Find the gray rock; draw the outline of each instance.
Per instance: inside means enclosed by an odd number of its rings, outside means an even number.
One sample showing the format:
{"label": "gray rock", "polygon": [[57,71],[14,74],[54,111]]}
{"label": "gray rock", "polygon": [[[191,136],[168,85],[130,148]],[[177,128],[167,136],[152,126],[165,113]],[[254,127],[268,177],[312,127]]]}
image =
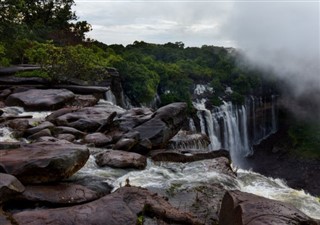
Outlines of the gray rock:
{"label": "gray rock", "polygon": [[105,146],[111,143],[112,141],[112,137],[104,135],[105,134],[97,132],[95,133],[89,134],[85,136],[84,141],[85,143],[92,144],[97,147],[100,147]]}
{"label": "gray rock", "polygon": [[89,157],[89,151],[86,147],[72,144],[66,141],[59,141],[55,142],[41,142],[30,144],[14,150],[4,150],[0,151],[0,170],[17,177],[23,184],[32,183],[40,183],[58,181],[69,177],[81,168],[85,164]]}
{"label": "gray rock", "polygon": [[1,173],[0,174],[0,204],[1,204],[6,201],[21,193],[25,190],[25,188],[17,178],[9,174]]}
{"label": "gray rock", "polygon": [[146,157],[136,153],[122,151],[116,150],[108,150],[103,152],[96,155],[95,156],[97,165],[101,167],[103,166],[107,166],[119,168],[132,168],[143,169],[146,167],[147,163]]}
{"label": "gray rock", "polygon": [[9,106],[21,106],[28,110],[42,111],[43,110],[53,110],[58,109],[64,106],[68,102],[74,99],[75,95],[70,91],[63,89],[49,89],[45,90],[37,89],[31,89],[26,91],[12,94],[8,96],[5,102]]}

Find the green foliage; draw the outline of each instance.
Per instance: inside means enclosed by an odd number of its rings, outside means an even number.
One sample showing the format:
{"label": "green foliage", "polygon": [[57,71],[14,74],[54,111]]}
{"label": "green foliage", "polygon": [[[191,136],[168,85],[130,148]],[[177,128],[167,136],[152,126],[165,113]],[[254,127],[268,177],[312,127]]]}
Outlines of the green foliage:
{"label": "green foliage", "polygon": [[137,218],[136,225],[143,225],[144,221],[144,216],[143,215],[139,215]]}
{"label": "green foliage", "polygon": [[315,158],[320,159],[320,126],[319,122],[312,123],[308,123],[301,121],[292,121],[288,133],[290,138],[293,145],[293,150],[294,154],[304,157],[309,158]]}
{"label": "green foliage", "polygon": [[9,59],[5,57],[5,54],[6,50],[3,44],[1,42],[0,45],[0,67],[3,66],[8,66],[9,64]]}
{"label": "green foliage", "polygon": [[43,72],[47,74],[51,81],[57,83],[74,79],[80,79],[86,81],[93,81],[98,82],[102,80],[107,74],[105,69],[107,65],[107,59],[99,54],[103,54],[103,51],[98,52],[94,52],[94,49],[88,48],[81,45],[61,47],[57,47],[51,42],[42,43],[34,42],[32,47],[26,50],[26,56],[30,62],[35,63],[40,65]]}
{"label": "green foliage", "polygon": [[15,76],[20,77],[37,77],[41,78],[50,79],[50,78],[48,74],[48,73],[42,70],[35,70],[31,71],[22,71],[15,74]]}

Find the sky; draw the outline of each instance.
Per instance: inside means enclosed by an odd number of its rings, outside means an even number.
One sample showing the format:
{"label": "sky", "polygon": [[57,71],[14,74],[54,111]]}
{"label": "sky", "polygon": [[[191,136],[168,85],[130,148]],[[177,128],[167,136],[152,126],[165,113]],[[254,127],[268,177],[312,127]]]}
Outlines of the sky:
{"label": "sky", "polygon": [[91,0],[75,0],[76,5],[74,9],[80,20],[85,20],[91,24],[93,29],[87,36],[107,44],[131,44],[135,41],[143,41],[151,43],[162,43],[182,41],[187,46],[194,46],[211,45],[229,47],[234,47],[243,51],[250,62],[263,68],[272,68],[281,79],[288,84],[291,95],[298,98],[307,94],[313,93],[315,100],[320,102],[320,0],[291,0],[238,0],[233,1],[225,0],[127,0],[101,0],[97,1]]}

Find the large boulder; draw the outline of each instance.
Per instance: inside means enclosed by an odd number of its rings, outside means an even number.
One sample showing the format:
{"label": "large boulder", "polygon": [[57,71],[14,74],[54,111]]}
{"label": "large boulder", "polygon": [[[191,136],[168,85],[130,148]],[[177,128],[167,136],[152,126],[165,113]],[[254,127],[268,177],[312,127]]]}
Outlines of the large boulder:
{"label": "large boulder", "polygon": [[[187,104],[179,102],[177,103],[173,103],[160,108],[154,113],[151,119],[134,128],[133,131],[136,131],[140,133],[140,140],[148,139],[152,144],[152,149],[157,149],[164,148],[168,143],[171,138],[174,137],[181,128],[186,119],[187,113]],[[139,145],[137,147],[136,151],[139,151]]]}
{"label": "large boulder", "polygon": [[80,169],[85,164],[89,157],[89,151],[86,147],[72,144],[66,141],[59,141],[55,142],[41,142],[30,144],[20,148],[11,150],[4,150],[0,151],[0,171],[16,176],[22,183],[38,183],[58,181],[70,176]]}
{"label": "large boulder", "polygon": [[58,109],[62,107],[67,103],[74,99],[75,95],[71,91],[64,89],[49,89],[45,90],[39,89],[31,89],[26,91],[12,94],[8,96],[5,102],[7,106],[21,106],[28,110],[33,110],[37,111],[46,110],[53,110]]}
{"label": "large boulder", "polygon": [[228,191],[225,195],[222,202],[219,219],[219,224],[222,225],[257,225],[270,224],[285,225],[289,224],[296,225],[319,225],[320,223],[312,219],[291,205],[290,204],[272,200],[252,194],[239,191]]}
{"label": "large boulder", "polygon": [[128,152],[117,150],[107,150],[100,153],[95,156],[97,165],[100,166],[107,166],[119,168],[132,168],[143,169],[146,167],[147,163],[146,157],[141,155],[137,153]]}
{"label": "large boulder", "polygon": [[21,193],[25,190],[25,187],[21,184],[22,183],[18,180],[13,176],[9,174],[0,173],[0,204]]}
{"label": "large boulder", "polygon": [[84,131],[93,132],[99,129],[102,125],[106,126],[106,121],[110,122],[111,124],[112,120],[108,118],[110,117],[114,118],[115,114],[111,107],[86,107],[73,112],[67,113],[60,116],[56,118],[55,123],[60,126],[65,126],[72,127],[79,130]]}
{"label": "large boulder", "polygon": [[136,223],[140,220],[150,217],[162,224],[164,220],[170,224],[176,224],[195,225],[200,224],[191,214],[180,211],[176,208],[172,207],[165,199],[152,193],[145,189],[134,187],[124,187],[119,189],[115,192],[97,200],[86,204],[66,208],[48,209],[38,209],[30,211],[25,211],[14,214],[13,217],[16,222],[21,225],[44,225],[53,223],[57,225],[75,224],[80,225],[89,225],[87,224],[104,225],[106,224],[111,225],[127,225],[142,224],[143,221]]}
{"label": "large boulder", "polygon": [[84,142],[90,144],[92,144],[97,147],[102,147],[107,145],[111,143],[112,141],[112,137],[104,135],[103,133],[97,132],[96,133],[92,133],[85,136],[84,138]]}

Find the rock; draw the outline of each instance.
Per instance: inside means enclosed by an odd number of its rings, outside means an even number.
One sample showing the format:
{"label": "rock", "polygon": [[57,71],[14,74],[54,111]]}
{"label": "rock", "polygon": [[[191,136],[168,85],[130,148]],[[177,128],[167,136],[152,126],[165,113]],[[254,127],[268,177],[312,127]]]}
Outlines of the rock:
{"label": "rock", "polygon": [[39,132],[40,131],[44,129],[49,129],[51,130],[54,126],[54,124],[50,123],[52,122],[46,121],[37,126],[27,129],[25,132],[27,135],[32,135]]}
{"label": "rock", "polygon": [[41,142],[30,144],[20,148],[12,150],[4,150],[0,151],[0,171],[16,176],[23,184],[34,183],[40,183],[58,181],[69,177],[81,168],[85,164],[89,157],[89,151],[86,147],[72,144],[66,141],[59,141],[57,142]]}
{"label": "rock", "polygon": [[92,95],[76,95],[75,98],[69,105],[78,107],[82,108],[83,107],[90,107],[96,105],[99,99]]}
{"label": "rock", "polygon": [[18,179],[9,174],[1,173],[0,174],[0,204],[21,193],[25,190],[25,188]]}
{"label": "rock", "polygon": [[29,121],[30,120],[24,119],[13,119],[15,120],[11,120],[8,122],[8,126],[14,130],[15,137],[22,137],[27,129],[31,127]]}
{"label": "rock", "polygon": [[11,225],[14,223],[11,223],[11,218],[8,218],[10,217],[6,215],[2,210],[1,208],[0,210],[0,224],[3,225]]}
{"label": "rock", "polygon": [[0,92],[0,98],[1,100],[5,100],[12,92],[10,89],[6,89]]}
{"label": "rock", "polygon": [[184,163],[189,162],[197,161],[207,159],[212,159],[220,157],[226,157],[230,162],[230,155],[228,151],[226,150],[221,149],[221,150],[206,152],[197,151],[179,150],[159,150],[151,151],[150,153],[152,160],[157,161],[178,162]]}
{"label": "rock", "polygon": [[30,211],[25,211],[13,214],[13,217],[18,224],[25,225],[31,224],[36,225],[41,225],[52,224],[52,220],[57,225],[73,224],[82,225],[94,224],[97,225],[102,225],[106,224],[111,225],[131,225],[136,224],[139,215],[154,218],[165,221],[169,221],[170,224],[177,224],[194,225],[201,224],[191,215],[181,211],[173,207],[161,197],[151,193],[145,189],[134,187],[124,187],[119,189],[115,192],[97,200],[86,204],[66,208],[48,209],[38,209]]}
{"label": "rock", "polygon": [[58,183],[53,185],[30,185],[26,186],[25,190],[19,198],[21,200],[32,202],[38,202],[38,203],[42,202],[45,204],[49,203],[50,204],[78,204],[92,201],[98,199],[100,196],[95,192],[81,185],[75,184],[62,183]]}
{"label": "rock", "polygon": [[88,86],[70,85],[56,85],[53,87],[60,89],[67,89],[75,93],[80,94],[87,94],[100,93],[104,93],[108,91],[109,89],[108,87],[94,86]]}
{"label": "rock", "polygon": [[56,137],[60,140],[66,140],[70,142],[73,142],[75,140],[75,136],[72,134],[60,134]]}
{"label": "rock", "polygon": [[181,129],[169,142],[169,146],[167,147],[174,149],[179,149],[193,148],[197,149],[201,148],[206,149],[209,144],[210,144],[210,140],[208,136],[205,134],[200,133],[190,134],[186,131],[182,131]]}
{"label": "rock", "polygon": [[83,108],[71,113],[68,113],[58,117],[55,122],[60,126],[67,126],[75,128],[82,131],[94,132],[106,121],[108,121],[108,118],[113,116],[113,111],[110,110],[110,108],[100,107],[85,107],[87,108]]}
{"label": "rock", "polygon": [[35,140],[41,137],[46,136],[52,136],[50,129],[44,129],[42,130],[38,131],[40,132],[35,133],[32,135],[28,136],[28,139],[31,140]]}
{"label": "rock", "polygon": [[27,110],[41,111],[44,110],[53,110],[58,109],[64,106],[68,102],[74,99],[75,95],[70,91],[63,89],[48,89],[44,90],[38,89],[31,89],[24,92],[14,93],[7,97],[6,101],[6,105],[15,106],[15,105],[24,107]]}
{"label": "rock", "polygon": [[148,108],[133,108],[131,109],[130,109],[121,115],[122,116],[118,119],[117,120],[119,123],[119,129],[126,132],[131,130],[135,127],[151,119],[153,114],[153,112]]}
{"label": "rock", "polygon": [[61,134],[71,134],[75,136],[75,137],[79,139],[79,138],[83,138],[85,135],[85,133],[76,129],[71,127],[62,126],[58,126],[53,128],[53,133],[56,137],[57,136]]}
{"label": "rock", "polygon": [[132,168],[143,169],[146,167],[147,163],[146,157],[136,153],[127,152],[118,150],[108,150],[95,155],[97,165],[101,167],[103,166],[107,166],[119,168]]}
{"label": "rock", "polygon": [[84,139],[85,143],[92,144],[97,147],[100,147],[105,146],[111,143],[112,141],[112,137],[104,135],[104,134],[97,132],[95,133],[94,133],[86,135]]}
{"label": "rock", "polygon": [[131,138],[123,138],[119,140],[113,147],[113,149],[128,151],[139,142],[135,139]]}
{"label": "rock", "polygon": [[3,150],[14,149],[18,148],[22,146],[22,143],[20,142],[0,142],[0,150]]}
{"label": "rock", "polygon": [[67,108],[62,108],[57,110],[53,112],[45,118],[47,119],[45,120],[52,122],[53,124],[58,117],[68,113],[74,112],[78,109],[74,107],[69,107]]}
{"label": "rock", "polygon": [[[151,141],[153,149],[160,149],[165,147],[168,143],[171,138],[176,135],[181,128],[186,118],[187,110],[187,103],[173,103],[166,106],[160,108],[156,111],[151,119],[144,123],[134,128],[133,131],[139,131],[141,140],[145,139],[149,139]],[[139,152],[139,149],[133,150]]]}
{"label": "rock", "polygon": [[116,112],[112,112],[108,118],[106,120],[102,121],[102,122],[101,126],[97,129],[97,132],[104,132],[108,130],[109,128],[109,127],[113,121],[117,114]]}
{"label": "rock", "polygon": [[270,224],[285,225],[289,224],[296,225],[301,225],[305,224],[312,225],[318,225],[319,223],[309,217],[289,204],[273,200],[268,199],[248,193],[237,191],[227,191],[223,199],[220,212],[219,221],[219,225],[231,225],[229,224],[238,225],[246,224],[255,225]]}

